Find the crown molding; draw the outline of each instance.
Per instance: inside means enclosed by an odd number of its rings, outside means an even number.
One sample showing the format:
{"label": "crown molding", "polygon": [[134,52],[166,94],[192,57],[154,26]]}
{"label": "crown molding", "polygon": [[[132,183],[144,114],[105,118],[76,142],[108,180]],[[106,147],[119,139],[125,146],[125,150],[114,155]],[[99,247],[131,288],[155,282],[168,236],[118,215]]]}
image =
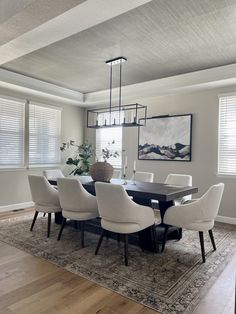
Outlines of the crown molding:
{"label": "crown molding", "polygon": [[64,103],[82,106],[84,105],[84,94],[80,92],[61,87],[59,86],[26,76],[0,68],[0,88],[18,93],[23,94],[27,96],[32,97],[47,99]]}
{"label": "crown molding", "polygon": [[[222,87],[236,85],[236,64],[223,66],[174,76],[125,86],[122,87],[122,96],[123,102],[134,101],[139,101],[145,98],[149,98],[166,95],[183,93]],[[71,90],[60,86],[45,82],[3,69],[0,68],[0,89],[4,91],[8,91],[7,94],[20,94],[24,97],[28,97],[34,100],[44,99],[52,103],[58,103],[76,105],[82,107],[90,107],[102,104],[105,105],[109,103],[109,89],[101,91],[84,94],[78,91]],[[118,100],[119,91],[118,87],[112,90],[114,99]]]}
{"label": "crown molding", "polygon": [[[229,65],[198,71],[174,76],[130,85],[124,86],[122,88],[122,97],[123,101],[133,101],[151,97],[195,91],[226,86],[232,85],[236,85],[236,64]],[[84,103],[88,106],[92,106],[103,103],[108,103],[109,99],[109,89],[101,91],[95,92],[85,94]],[[112,91],[114,99],[118,99],[119,92],[119,88],[114,88]]]}

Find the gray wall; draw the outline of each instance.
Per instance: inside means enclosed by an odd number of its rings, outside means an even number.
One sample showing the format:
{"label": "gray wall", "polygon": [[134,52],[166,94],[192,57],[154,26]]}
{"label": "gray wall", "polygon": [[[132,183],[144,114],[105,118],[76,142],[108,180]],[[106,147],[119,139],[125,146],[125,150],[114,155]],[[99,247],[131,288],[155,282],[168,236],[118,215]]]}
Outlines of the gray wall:
{"label": "gray wall", "polygon": [[[28,202],[32,201],[29,189],[27,174],[41,174],[44,168],[28,169],[10,170],[0,170],[0,206],[3,206]],[[78,143],[82,143],[84,135],[84,109],[74,106],[67,105],[63,106],[59,105],[63,108],[62,111],[62,127],[61,132],[62,138],[62,142],[66,142],[70,140],[70,139],[74,140]],[[69,170],[62,162],[62,170],[67,173]],[[64,161],[66,157],[67,152],[62,154],[62,160]]]}
{"label": "gray wall", "polygon": [[[137,170],[154,172],[155,176],[155,181],[160,182],[164,181],[168,173],[184,173],[193,175],[193,185],[199,187],[199,191],[198,195],[202,195],[207,190],[210,185],[220,182],[225,182],[225,191],[219,215],[223,216],[236,218],[236,198],[235,194],[236,188],[236,178],[227,178],[217,177],[217,155],[218,121],[218,94],[226,92],[232,92],[236,90],[236,86],[228,88],[221,88],[178,95],[170,95],[147,99],[134,99],[135,103],[137,101],[148,106],[148,116],[152,116],[170,114],[178,114],[193,113],[192,152],[192,162],[160,161],[139,161],[137,160],[138,132],[137,128],[124,128],[123,133],[123,149],[125,149],[128,157],[128,173],[130,177],[132,173],[133,161],[135,158],[137,162]],[[85,130],[85,135],[88,140],[94,143],[94,130]]]}

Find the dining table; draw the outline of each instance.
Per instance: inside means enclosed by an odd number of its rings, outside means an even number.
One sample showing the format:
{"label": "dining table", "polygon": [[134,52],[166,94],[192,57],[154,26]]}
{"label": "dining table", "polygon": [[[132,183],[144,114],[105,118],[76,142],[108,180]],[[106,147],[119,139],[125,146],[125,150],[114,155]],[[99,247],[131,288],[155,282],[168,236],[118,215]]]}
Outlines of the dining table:
{"label": "dining table", "polygon": [[[138,244],[144,249],[150,251],[154,251],[155,246],[153,241],[157,241],[157,246],[162,242],[165,226],[163,219],[166,211],[169,207],[174,205],[174,201],[188,195],[191,195],[198,192],[198,188],[193,186],[185,186],[152,182],[146,182],[117,179],[111,179],[110,184],[118,184],[123,186],[129,196],[132,197],[133,201],[141,205],[152,206],[153,199],[154,200],[158,201],[158,209],[160,212],[160,222],[156,224],[155,231],[156,229],[156,235],[155,240],[153,240],[152,233],[150,227],[138,233]],[[96,195],[95,187],[95,183],[90,176],[82,176],[78,178],[84,187],[90,194]],[[169,228],[167,240],[173,239],[180,240],[182,236],[182,229],[181,229],[174,226]],[[100,223],[92,221],[93,231],[100,233]],[[61,223],[61,215],[59,213],[55,215],[55,223]],[[49,180],[50,183],[55,185],[58,183],[54,180]],[[89,230],[89,224],[87,224]],[[97,228],[93,227],[97,225]],[[91,231],[91,224],[90,229]]]}

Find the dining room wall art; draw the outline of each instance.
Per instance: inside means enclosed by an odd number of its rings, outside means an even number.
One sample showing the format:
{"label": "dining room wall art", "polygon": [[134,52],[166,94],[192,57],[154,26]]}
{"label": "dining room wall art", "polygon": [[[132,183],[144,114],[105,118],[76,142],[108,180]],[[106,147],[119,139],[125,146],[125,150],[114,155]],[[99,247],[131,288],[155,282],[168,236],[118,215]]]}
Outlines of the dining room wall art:
{"label": "dining room wall art", "polygon": [[146,125],[139,129],[138,157],[139,160],[150,160],[173,161],[184,161],[188,162],[191,161],[191,156],[192,128],[192,114],[182,114],[184,115],[160,116],[147,118]]}

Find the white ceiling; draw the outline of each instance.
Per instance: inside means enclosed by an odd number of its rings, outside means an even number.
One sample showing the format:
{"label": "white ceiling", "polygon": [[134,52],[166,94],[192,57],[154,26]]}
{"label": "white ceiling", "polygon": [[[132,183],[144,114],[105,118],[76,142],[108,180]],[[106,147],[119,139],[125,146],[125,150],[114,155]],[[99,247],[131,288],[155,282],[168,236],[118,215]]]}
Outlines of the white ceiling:
{"label": "white ceiling", "polygon": [[[0,61],[6,58],[12,60],[1,65],[3,68],[9,70],[74,90],[86,93],[107,89],[109,76],[105,60],[122,55],[128,58],[128,62],[124,66],[123,84],[128,85],[224,65],[235,63],[236,59],[236,0],[178,0],[128,1],[116,1],[117,7],[105,10],[107,4],[111,4],[112,0],[99,0],[75,1],[52,0],[48,1],[38,0],[13,1],[16,5],[9,5],[10,1],[2,0],[0,4],[5,9],[0,8]],[[63,17],[60,27],[63,28],[63,20],[68,31],[68,21],[64,18],[66,14],[78,13],[86,6],[87,14],[85,19],[90,21],[87,25],[69,22],[69,32],[62,34],[53,26],[56,19]],[[15,43],[31,31],[30,37],[35,46],[28,40],[26,49],[20,49],[21,56],[17,58],[19,51],[9,44]],[[36,29],[38,36],[42,36],[42,27],[54,34],[56,43],[51,35],[49,45],[40,38],[41,48],[37,46],[37,41],[33,37]],[[93,5],[94,11],[88,10],[90,4]],[[62,4],[55,7],[55,2]],[[62,35],[62,39],[58,39],[58,35]],[[102,11],[101,4],[105,5]],[[13,51],[11,56],[9,49]],[[96,7],[97,2],[101,5]],[[43,4],[47,3],[46,9]],[[7,52],[4,57],[3,51]]]}

